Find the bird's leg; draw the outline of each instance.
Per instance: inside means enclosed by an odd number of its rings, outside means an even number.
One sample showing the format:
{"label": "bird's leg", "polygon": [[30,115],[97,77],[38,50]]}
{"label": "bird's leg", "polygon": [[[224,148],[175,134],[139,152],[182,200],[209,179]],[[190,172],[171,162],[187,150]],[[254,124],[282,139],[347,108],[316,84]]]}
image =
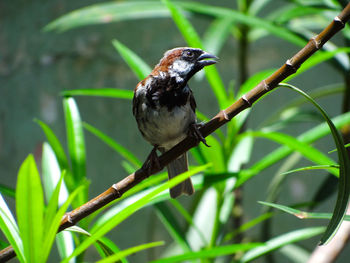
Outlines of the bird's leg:
{"label": "bird's leg", "polygon": [[193,137],[197,140],[202,142],[205,146],[210,147],[206,142],[206,140],[203,136],[199,130],[204,124],[202,123],[194,123],[190,125],[189,134],[189,135]]}
{"label": "bird's leg", "polygon": [[153,168],[154,167],[160,170],[161,168],[158,157],[157,152],[158,147],[159,146],[155,145],[142,166],[142,169],[146,170],[149,173],[147,174],[151,174],[151,172]]}

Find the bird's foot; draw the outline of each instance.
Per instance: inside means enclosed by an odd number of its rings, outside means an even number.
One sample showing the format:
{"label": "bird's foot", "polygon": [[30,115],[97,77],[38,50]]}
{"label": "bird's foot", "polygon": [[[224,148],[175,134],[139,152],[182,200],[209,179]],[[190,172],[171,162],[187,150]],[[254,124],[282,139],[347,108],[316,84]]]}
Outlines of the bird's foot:
{"label": "bird's foot", "polygon": [[210,147],[206,142],[206,140],[203,136],[201,132],[198,130],[205,124],[201,123],[193,123],[191,126],[190,124],[189,135],[193,137],[197,140],[202,142],[205,146]]}
{"label": "bird's foot", "polygon": [[142,169],[146,171],[148,171],[147,172],[149,176],[154,168],[160,170],[161,168],[161,164],[160,166],[159,159],[157,153],[158,146],[154,146],[154,147],[148,156],[146,160],[142,166]]}

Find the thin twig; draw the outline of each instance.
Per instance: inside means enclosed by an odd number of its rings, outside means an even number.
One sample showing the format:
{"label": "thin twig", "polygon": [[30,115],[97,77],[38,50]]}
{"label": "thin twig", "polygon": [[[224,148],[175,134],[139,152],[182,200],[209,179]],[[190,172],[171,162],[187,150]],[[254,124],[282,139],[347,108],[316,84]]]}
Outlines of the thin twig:
{"label": "thin twig", "polygon": [[[266,79],[262,81],[254,88],[226,109],[221,111],[207,123],[200,128],[200,131],[204,137],[208,136],[221,126],[225,124],[242,111],[252,106],[254,102],[273,89],[282,81],[289,76],[295,73],[302,63],[307,60],[310,56],[318,50],[332,37],[343,28],[345,24],[350,18],[350,2],[339,15],[319,34],[311,39],[303,49],[302,49],[290,59],[287,60],[285,64]],[[154,167],[150,173],[143,169],[138,170],[112,186],[108,190],[81,206],[66,214],[61,223],[59,231],[63,230],[78,223],[81,219],[86,217],[105,205],[116,199],[121,197],[124,193],[151,175],[160,171],[170,162],[198,144],[197,140],[191,136],[186,138],[170,150],[159,157],[160,168]],[[5,262],[16,255],[10,246],[0,251],[0,262]]]}

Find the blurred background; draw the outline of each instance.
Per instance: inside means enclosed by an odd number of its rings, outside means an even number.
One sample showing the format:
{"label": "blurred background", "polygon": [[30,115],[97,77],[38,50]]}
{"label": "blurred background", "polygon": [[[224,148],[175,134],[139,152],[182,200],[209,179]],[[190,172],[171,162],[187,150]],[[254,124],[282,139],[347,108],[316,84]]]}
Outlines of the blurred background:
{"label": "blurred background", "polygon": [[[17,173],[20,165],[29,153],[33,153],[39,164],[42,144],[46,139],[39,125],[32,120],[36,118],[48,123],[65,147],[66,136],[61,92],[67,90],[109,88],[133,90],[139,81],[112,45],[112,40],[116,39],[133,51],[152,67],[157,63],[167,49],[188,45],[169,16],[152,19],[138,19],[78,27],[63,32],[42,30],[51,22],[72,11],[101,2],[90,0],[56,0],[46,1],[40,0],[20,1],[1,0],[0,5],[0,184],[15,189]],[[141,160],[145,159],[151,148],[141,137],[131,111],[131,100],[83,96],[75,98],[83,121],[91,124],[113,138],[132,152]],[[94,136],[86,131],[85,136],[87,155],[87,177],[90,182],[89,198],[94,197],[127,175],[121,164],[122,158]],[[122,249],[144,242],[155,240],[171,240],[152,209],[148,207],[136,213],[108,234]],[[279,67],[301,48],[271,34],[251,42],[247,55],[247,72],[250,77],[260,71]],[[298,203],[312,198],[327,175],[323,170],[290,176],[285,182],[278,202],[283,204]],[[277,163],[245,184],[242,198],[244,214],[243,220],[249,220],[261,214],[262,206],[256,202],[267,198],[269,184],[281,164]],[[299,96],[287,89],[280,88],[267,95],[252,108],[246,127],[253,130],[262,127],[267,118],[275,111]],[[239,45],[234,33],[225,42],[217,55],[220,59],[217,68],[226,87],[239,87]],[[324,62],[292,80],[292,84],[307,92],[335,83],[342,83],[344,77],[333,66]],[[194,93],[199,111],[211,118],[220,110],[216,99],[205,78],[193,78],[189,84]],[[273,225],[273,236],[304,226],[325,225],[327,221],[302,221],[289,215],[280,213],[276,217],[277,225]],[[279,146],[275,143],[264,139],[257,139],[254,144],[250,164],[260,159]],[[341,113],[342,93],[318,100],[331,117]],[[313,121],[309,120],[295,123],[282,131],[294,137],[323,121],[315,117]],[[188,17],[201,37],[213,21],[209,16],[188,13]],[[270,1],[260,12],[262,17],[273,10],[287,5],[290,1]],[[142,252],[130,258],[131,262],[145,262],[160,251]],[[336,148],[331,140],[327,138],[315,144],[323,153]],[[326,213],[333,210],[335,194],[318,208]],[[235,1],[216,1],[214,5],[238,9]],[[318,237],[302,243],[304,247],[311,250],[317,245]],[[99,257],[93,249],[88,252],[90,263]],[[180,202],[187,206],[193,197],[181,197]],[[259,236],[261,229],[254,229],[249,232],[251,236]],[[337,262],[346,262],[345,251]],[[6,198],[14,210],[14,200]],[[291,262],[283,256],[278,262]],[[210,0],[197,2],[212,4]],[[334,43],[342,43],[339,37]],[[312,109],[306,105],[306,110]]]}

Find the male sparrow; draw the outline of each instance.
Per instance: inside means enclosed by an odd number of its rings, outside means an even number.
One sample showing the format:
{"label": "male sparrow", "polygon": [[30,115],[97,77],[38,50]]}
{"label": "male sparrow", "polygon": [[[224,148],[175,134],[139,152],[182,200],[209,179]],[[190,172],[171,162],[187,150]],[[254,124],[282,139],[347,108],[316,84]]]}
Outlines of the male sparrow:
{"label": "male sparrow", "polygon": [[[181,141],[189,134],[194,135],[205,143],[204,139],[199,133],[197,128],[195,111],[196,105],[192,92],[187,83],[192,76],[206,66],[211,65],[216,63],[216,61],[207,59],[217,59],[217,57],[197,48],[181,47],[167,51],[163,57],[150,74],[135,87],[133,101],[133,114],[135,117],[140,131],[144,138],[155,147],[148,158],[149,163],[157,162],[156,149],[163,153],[167,151]],[[185,153],[175,160],[169,163],[167,167],[169,179],[188,170],[187,153]],[[194,189],[190,178],[170,189],[170,194],[172,198],[176,198],[183,193],[189,195],[194,194]]]}

